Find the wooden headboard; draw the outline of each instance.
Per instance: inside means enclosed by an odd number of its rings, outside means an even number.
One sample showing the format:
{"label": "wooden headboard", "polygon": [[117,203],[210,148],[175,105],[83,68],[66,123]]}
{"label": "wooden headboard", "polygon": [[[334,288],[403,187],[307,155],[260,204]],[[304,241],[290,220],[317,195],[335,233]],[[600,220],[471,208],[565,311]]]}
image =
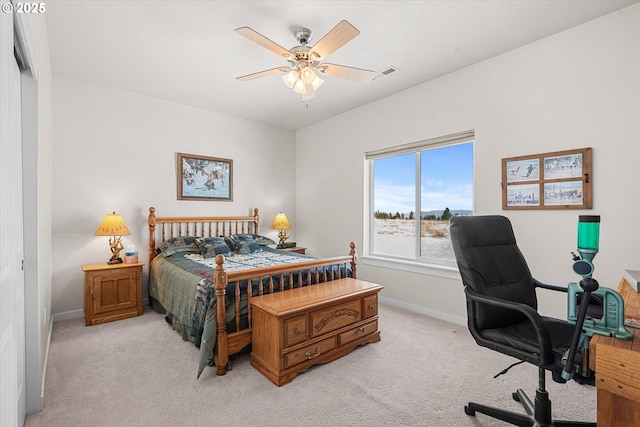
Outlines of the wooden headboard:
{"label": "wooden headboard", "polygon": [[156,217],[154,207],[150,207],[148,219],[149,231],[148,259],[149,265],[156,255],[155,249],[163,244],[165,240],[181,236],[208,237],[217,237],[243,233],[250,234],[258,234],[259,220],[258,208],[253,209],[253,216],[202,217]]}

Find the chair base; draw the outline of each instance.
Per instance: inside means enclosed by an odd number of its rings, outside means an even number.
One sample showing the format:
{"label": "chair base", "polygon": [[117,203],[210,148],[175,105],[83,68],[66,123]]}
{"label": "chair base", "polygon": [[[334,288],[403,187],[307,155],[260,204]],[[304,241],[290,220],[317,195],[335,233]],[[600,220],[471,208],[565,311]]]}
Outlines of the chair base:
{"label": "chair base", "polygon": [[527,413],[525,414],[515,412],[470,402],[464,408],[465,413],[470,416],[475,416],[476,412],[504,421],[513,425],[524,427],[558,427],[583,426],[596,427],[596,423],[588,422],[557,420],[553,420],[551,416],[551,401],[549,400],[547,392],[539,389],[536,392],[535,405],[529,398],[522,389],[518,389],[512,396],[514,400],[519,401]]}

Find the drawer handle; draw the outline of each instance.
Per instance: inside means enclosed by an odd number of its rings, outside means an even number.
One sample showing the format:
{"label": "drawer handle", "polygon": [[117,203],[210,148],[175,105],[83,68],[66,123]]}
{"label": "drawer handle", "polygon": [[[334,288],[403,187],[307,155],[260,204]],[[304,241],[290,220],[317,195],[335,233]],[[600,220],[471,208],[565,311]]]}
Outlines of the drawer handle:
{"label": "drawer handle", "polygon": [[368,307],[370,311],[371,309],[371,311],[375,310],[375,306],[374,304],[370,304]]}
{"label": "drawer handle", "polygon": [[316,353],[313,357],[309,351],[305,352],[305,356],[306,356],[308,360],[310,360],[315,357],[317,357],[319,356],[321,351],[320,347],[316,347]]}
{"label": "drawer handle", "polygon": [[300,329],[296,327],[295,329],[294,327],[294,334],[300,334]]}
{"label": "drawer handle", "polygon": [[365,333],[366,331],[365,327],[361,327],[354,331],[353,336],[357,336],[360,333]]}

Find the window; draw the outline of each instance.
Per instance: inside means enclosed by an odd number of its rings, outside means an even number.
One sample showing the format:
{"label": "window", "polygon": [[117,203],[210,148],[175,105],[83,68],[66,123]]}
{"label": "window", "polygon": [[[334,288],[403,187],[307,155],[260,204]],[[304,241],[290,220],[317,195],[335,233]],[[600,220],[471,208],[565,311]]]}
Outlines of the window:
{"label": "window", "polygon": [[473,211],[473,182],[474,132],[467,132],[367,153],[366,158],[369,170],[368,229],[369,238],[365,255],[390,259],[395,259],[439,266],[455,267],[455,261],[448,234],[449,217],[456,215],[471,215]]}

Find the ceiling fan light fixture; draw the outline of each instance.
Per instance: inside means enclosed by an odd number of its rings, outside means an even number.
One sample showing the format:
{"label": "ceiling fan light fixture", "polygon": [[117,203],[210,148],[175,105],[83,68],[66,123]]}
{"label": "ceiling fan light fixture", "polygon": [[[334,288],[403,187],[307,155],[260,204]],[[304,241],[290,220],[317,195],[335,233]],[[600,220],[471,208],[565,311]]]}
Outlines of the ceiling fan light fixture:
{"label": "ceiling fan light fixture", "polygon": [[301,94],[301,97],[302,101],[306,101],[315,98],[315,92],[312,86],[313,85],[307,84],[309,85],[305,85],[305,89],[304,93]]}
{"label": "ceiling fan light fixture", "polygon": [[305,92],[305,86],[304,82],[300,79],[297,79],[293,87],[293,91],[299,94],[304,94]]}
{"label": "ceiling fan light fixture", "polygon": [[292,69],[291,71],[290,71],[282,77],[283,83],[284,81],[285,85],[291,89],[293,89],[294,86],[299,76],[297,71]]}
{"label": "ceiling fan light fixture", "polygon": [[316,76],[311,84],[314,91],[321,87],[323,85],[324,81],[324,80]]}
{"label": "ceiling fan light fixture", "polygon": [[308,66],[306,66],[301,70],[300,75],[300,79],[306,84],[311,84],[317,77],[317,76],[312,69]]}
{"label": "ceiling fan light fixture", "polygon": [[294,34],[300,44],[290,49],[286,49],[263,35],[248,27],[242,27],[234,30],[239,34],[271,51],[288,62],[288,66],[270,69],[236,78],[241,81],[248,81],[276,74],[283,73],[282,78],[285,85],[301,96],[304,101],[314,98],[318,89],[323,85],[324,80],[317,76],[326,75],[364,82],[370,81],[375,72],[357,68],[334,64],[321,64],[320,61],[325,59],[335,51],[361,33],[346,20],[342,20],[311,48],[308,44],[312,36],[311,30],[304,28],[296,28]]}

